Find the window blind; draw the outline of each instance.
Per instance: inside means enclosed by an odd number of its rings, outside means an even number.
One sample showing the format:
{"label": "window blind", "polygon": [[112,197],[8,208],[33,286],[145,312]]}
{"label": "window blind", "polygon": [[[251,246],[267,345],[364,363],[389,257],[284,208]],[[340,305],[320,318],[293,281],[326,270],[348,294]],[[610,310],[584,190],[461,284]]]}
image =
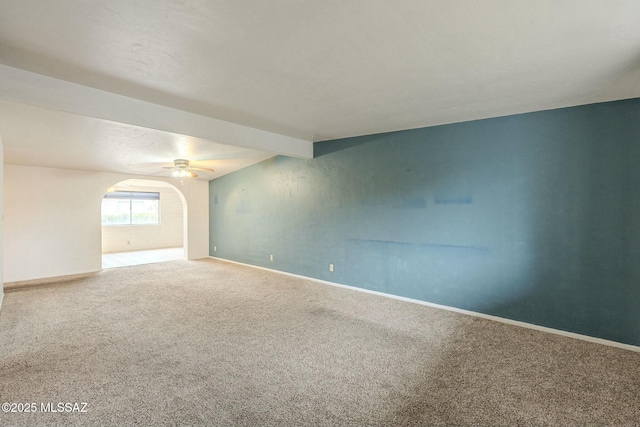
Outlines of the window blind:
{"label": "window blind", "polygon": [[120,191],[116,191],[114,192],[107,193],[104,195],[104,199],[121,199],[144,200],[159,200],[160,196],[159,192],[154,192]]}

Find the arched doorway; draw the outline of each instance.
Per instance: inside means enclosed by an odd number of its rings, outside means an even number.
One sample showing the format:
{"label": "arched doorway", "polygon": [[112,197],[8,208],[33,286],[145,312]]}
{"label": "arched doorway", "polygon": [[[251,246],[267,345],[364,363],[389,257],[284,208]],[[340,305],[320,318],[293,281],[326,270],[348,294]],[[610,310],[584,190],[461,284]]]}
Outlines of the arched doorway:
{"label": "arched doorway", "polygon": [[108,189],[103,198],[101,209],[102,243],[102,268],[109,268],[185,259],[186,248],[187,212],[186,201],[180,191],[167,182],[158,180],[130,179],[119,182]]}

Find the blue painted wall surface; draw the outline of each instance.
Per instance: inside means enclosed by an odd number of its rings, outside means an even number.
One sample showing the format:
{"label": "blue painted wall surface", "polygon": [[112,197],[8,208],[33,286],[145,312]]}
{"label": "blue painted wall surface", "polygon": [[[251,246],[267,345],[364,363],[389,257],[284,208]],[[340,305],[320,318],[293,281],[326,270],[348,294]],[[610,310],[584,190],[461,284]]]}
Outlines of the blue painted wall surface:
{"label": "blue painted wall surface", "polygon": [[[398,295],[640,346],[640,100],[636,99],[317,143],[315,160],[276,157],[210,182],[210,243],[213,256]],[[333,263],[336,271],[329,273],[328,264]]]}

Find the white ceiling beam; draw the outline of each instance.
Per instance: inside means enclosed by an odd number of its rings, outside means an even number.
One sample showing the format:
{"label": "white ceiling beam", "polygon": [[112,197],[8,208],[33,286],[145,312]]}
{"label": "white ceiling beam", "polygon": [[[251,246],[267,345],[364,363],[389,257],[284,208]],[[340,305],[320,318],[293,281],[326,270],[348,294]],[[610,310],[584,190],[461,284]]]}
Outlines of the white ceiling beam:
{"label": "white ceiling beam", "polygon": [[92,88],[11,67],[0,65],[0,98],[7,100],[100,119],[207,139],[219,143],[301,158],[313,158],[313,142],[240,125],[225,121]]}

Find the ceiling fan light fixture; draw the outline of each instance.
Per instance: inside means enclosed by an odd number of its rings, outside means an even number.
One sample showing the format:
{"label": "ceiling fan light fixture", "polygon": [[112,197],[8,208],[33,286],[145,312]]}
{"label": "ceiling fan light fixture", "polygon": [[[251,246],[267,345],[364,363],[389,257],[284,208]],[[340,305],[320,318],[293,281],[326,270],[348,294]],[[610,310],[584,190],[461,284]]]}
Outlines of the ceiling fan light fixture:
{"label": "ceiling fan light fixture", "polygon": [[173,177],[180,178],[193,177],[193,173],[186,169],[182,168],[173,171],[172,174]]}
{"label": "ceiling fan light fixture", "polygon": [[171,174],[172,177],[179,179],[181,184],[184,184],[184,180],[188,178],[196,178],[199,176],[195,171],[200,171],[208,173],[216,172],[212,169],[201,167],[197,167],[191,166],[189,160],[185,159],[174,159],[174,166],[164,166],[163,169],[172,169]]}

